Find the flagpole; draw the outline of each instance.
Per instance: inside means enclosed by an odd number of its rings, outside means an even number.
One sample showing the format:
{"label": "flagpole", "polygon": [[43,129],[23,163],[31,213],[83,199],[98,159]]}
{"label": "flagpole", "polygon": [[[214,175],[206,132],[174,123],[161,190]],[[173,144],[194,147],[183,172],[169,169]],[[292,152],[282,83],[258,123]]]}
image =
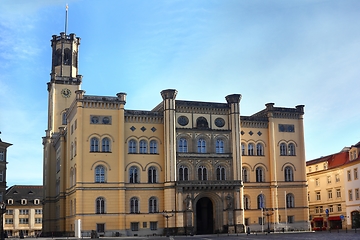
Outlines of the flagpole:
{"label": "flagpole", "polygon": [[287,202],[286,195],[286,191],[284,191],[285,197],[285,222],[286,220],[285,225],[285,229],[287,232]]}
{"label": "flagpole", "polygon": [[264,217],[263,210],[264,210],[263,203],[263,194],[261,190],[261,199],[260,197],[261,201],[260,203],[261,211],[262,214],[261,215],[262,220],[261,218],[262,228],[262,234],[264,232],[263,229],[264,225],[263,221],[264,219],[263,215]]}
{"label": "flagpole", "polygon": [[68,4],[66,4],[66,9],[65,24],[65,37],[67,33],[68,18]]}

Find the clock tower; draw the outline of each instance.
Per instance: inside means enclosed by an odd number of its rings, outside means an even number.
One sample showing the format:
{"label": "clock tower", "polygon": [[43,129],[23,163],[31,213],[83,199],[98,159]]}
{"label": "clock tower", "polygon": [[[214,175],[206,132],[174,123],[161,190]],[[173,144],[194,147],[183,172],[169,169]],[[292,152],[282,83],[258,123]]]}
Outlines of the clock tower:
{"label": "clock tower", "polygon": [[[60,181],[60,179],[65,179],[66,167],[66,129],[68,125],[68,109],[76,98],[75,92],[81,88],[82,76],[78,74],[78,58],[80,38],[73,34],[67,35],[66,32],[61,32],[60,35],[53,35],[51,41],[52,53],[51,76],[50,80],[47,84],[48,96],[48,125],[46,131],[46,135],[43,139],[44,152],[43,167],[44,203],[43,210],[43,232],[53,232],[61,226],[57,225],[53,220],[57,216],[62,216],[58,209],[64,209],[65,202],[63,194],[60,190],[65,188],[65,181]],[[60,197],[61,201],[54,201]],[[61,167],[64,170],[60,171]]]}
{"label": "clock tower", "polygon": [[59,36],[55,35],[52,36],[51,44],[52,48],[52,59],[51,78],[48,84],[49,100],[48,126],[49,134],[51,134],[58,131],[59,127],[66,125],[66,111],[67,109],[75,99],[75,91],[80,89],[82,79],[82,75],[78,75],[78,52],[81,39],[74,34],[67,35],[63,31]]}

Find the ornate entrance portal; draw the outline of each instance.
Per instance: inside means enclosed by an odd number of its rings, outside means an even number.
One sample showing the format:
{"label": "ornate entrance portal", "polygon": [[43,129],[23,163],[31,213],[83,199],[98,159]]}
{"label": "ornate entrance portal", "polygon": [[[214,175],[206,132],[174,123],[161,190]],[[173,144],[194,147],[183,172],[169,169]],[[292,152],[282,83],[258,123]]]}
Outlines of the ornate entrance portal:
{"label": "ornate entrance portal", "polygon": [[200,198],[196,204],[196,233],[199,234],[209,234],[214,233],[214,225],[213,210],[213,206],[212,202],[209,198],[206,197]]}

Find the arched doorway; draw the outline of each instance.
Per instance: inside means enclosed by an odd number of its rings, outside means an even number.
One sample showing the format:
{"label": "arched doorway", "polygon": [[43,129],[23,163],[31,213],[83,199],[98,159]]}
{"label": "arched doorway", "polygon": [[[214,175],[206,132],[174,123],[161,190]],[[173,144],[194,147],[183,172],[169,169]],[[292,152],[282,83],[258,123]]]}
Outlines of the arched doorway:
{"label": "arched doorway", "polygon": [[208,198],[206,197],[202,197],[204,198],[199,199],[197,203],[196,204],[196,233],[199,234],[210,234],[214,232],[214,230],[213,207],[212,201]]}

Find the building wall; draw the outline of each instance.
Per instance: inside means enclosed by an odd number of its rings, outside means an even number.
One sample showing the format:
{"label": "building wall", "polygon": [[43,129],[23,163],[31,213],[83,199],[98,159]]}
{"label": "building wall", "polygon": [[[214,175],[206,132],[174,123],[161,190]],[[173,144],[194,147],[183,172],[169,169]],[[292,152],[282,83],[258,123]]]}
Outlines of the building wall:
{"label": "building wall", "polygon": [[[50,123],[44,141],[44,221],[43,228],[45,233],[74,234],[75,222],[80,218],[84,234],[89,235],[91,230],[97,230],[100,234],[112,236],[118,233],[124,235],[136,235],[163,234],[169,231],[180,234],[189,233],[241,232],[247,226],[259,231],[263,228],[258,224],[258,216],[269,214],[271,228],[308,229],[308,212],[303,129],[303,105],[292,108],[280,108],[268,103],[265,109],[248,117],[240,116],[240,106],[241,94],[226,95],[226,103],[217,103],[176,100],[177,90],[169,89],[161,92],[162,102],[151,111],[129,110],[125,109],[126,93],[118,93],[116,97],[85,95],[85,91],[80,90],[80,78],[63,71],[57,66],[52,68],[53,74],[49,84],[49,119],[62,117],[57,113],[66,112],[66,124],[60,124],[56,130]],[[261,143],[264,151],[258,155],[255,148],[255,154],[241,153],[241,143],[247,145]],[[294,150],[293,154],[280,154],[280,143],[293,144]],[[257,198],[263,192],[266,203],[264,213],[257,205]],[[256,182],[256,169],[259,165],[264,168],[264,179]],[[134,183],[130,180],[131,171],[135,166],[138,170],[138,182]],[[149,201],[153,196],[156,200],[156,212],[149,212]],[[187,139],[187,152],[179,151],[180,139]],[[135,214],[131,212],[131,202],[135,197],[138,201],[138,209]],[[156,181],[149,184],[149,170],[156,169]],[[292,169],[291,180],[285,181],[284,173],[286,166]],[[289,207],[285,207],[285,192],[294,196]],[[97,182],[96,171],[102,166],[104,181]],[[150,141],[157,141],[157,153],[150,154]],[[248,167],[249,182],[243,181],[242,167]],[[139,145],[142,140],[147,142],[147,153],[141,153]],[[200,138],[206,143],[206,151],[198,153]],[[102,140],[109,139],[110,151],[103,151]],[[71,90],[71,97],[60,95],[64,88]],[[244,209],[244,195],[249,197],[249,209]],[[181,179],[180,173],[186,167],[188,179]],[[94,151],[93,137],[99,140],[98,149]],[[136,150],[133,154],[130,148],[132,141],[136,142]],[[53,37],[53,46],[58,46],[57,37]],[[220,151],[217,144],[223,144]],[[219,176],[216,172],[225,170]],[[97,206],[97,201],[104,204]],[[101,213],[96,213],[100,206]]]}

